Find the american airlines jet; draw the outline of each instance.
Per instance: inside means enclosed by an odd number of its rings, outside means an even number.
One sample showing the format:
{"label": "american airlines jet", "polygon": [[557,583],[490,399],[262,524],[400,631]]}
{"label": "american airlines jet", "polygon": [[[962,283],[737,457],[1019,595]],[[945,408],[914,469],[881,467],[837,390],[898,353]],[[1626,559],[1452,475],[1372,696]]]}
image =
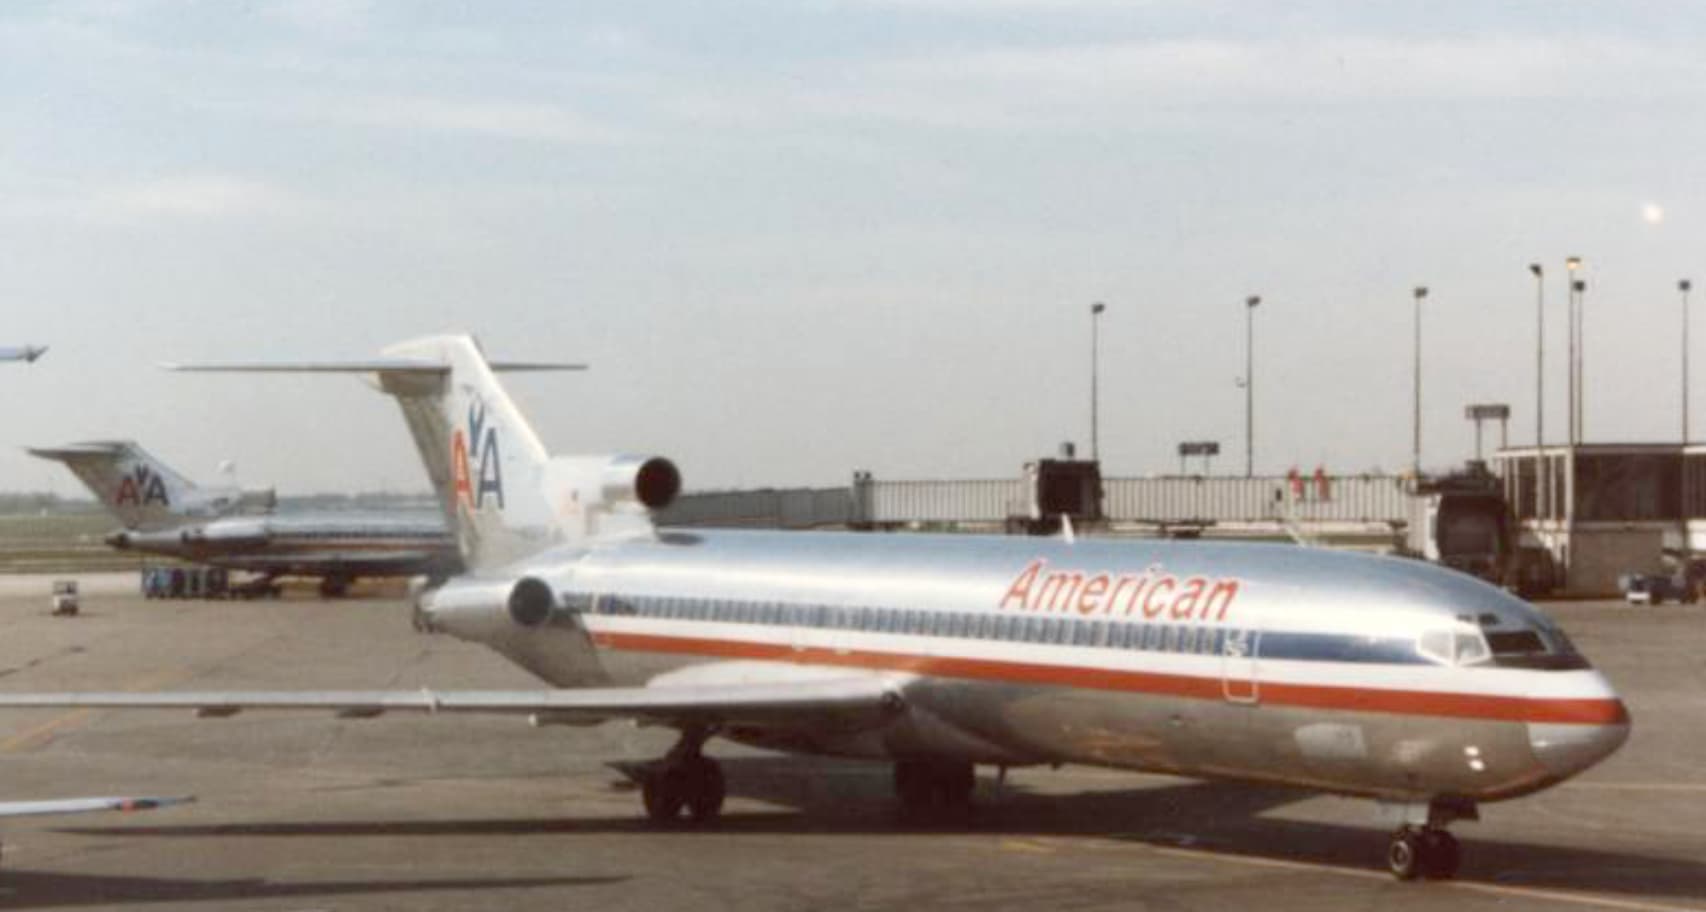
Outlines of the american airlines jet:
{"label": "american airlines jet", "polygon": [[278,592],[274,580],[285,575],[319,577],[322,596],[342,595],[356,577],[425,577],[441,580],[463,569],[452,538],[438,518],[430,513],[316,511],[274,514],[277,499],[273,489],[244,490],[234,486],[198,486],[131,440],[81,442],[57,447],[27,449],[32,456],[64,463],[124,526],[104,539],[111,547],[259,574],[261,578],[244,586],[250,592]]}
{"label": "american airlines jet", "polygon": [[1375,799],[1396,824],[1387,859],[1396,877],[1452,877],[1460,854],[1447,825],[1478,816],[1479,805],[1544,790],[1597,763],[1624,743],[1631,723],[1622,701],[1555,624],[1529,604],[1465,575],[1419,562],[1269,545],[925,535],[655,529],[650,517],[679,491],[678,470],[662,457],[550,457],[494,374],[549,365],[488,363],[472,338],[445,335],[394,345],[382,359],[345,364],[209,365],[194,369],[359,372],[399,401],[470,572],[423,596],[419,611],[432,629],[487,645],[548,685],[532,691],[5,694],[3,706],[189,707],[214,717],[251,709],[320,708],[359,718],[393,711],[513,713],[545,726],[628,718],[674,727],[681,735],[668,755],[635,768],[647,814],[656,821],[711,821],[724,804],[723,773],[701,750],[714,737],[785,750],[890,761],[898,797],[906,807],[954,807],[970,800],[976,765],[1081,764],[1286,786]]}

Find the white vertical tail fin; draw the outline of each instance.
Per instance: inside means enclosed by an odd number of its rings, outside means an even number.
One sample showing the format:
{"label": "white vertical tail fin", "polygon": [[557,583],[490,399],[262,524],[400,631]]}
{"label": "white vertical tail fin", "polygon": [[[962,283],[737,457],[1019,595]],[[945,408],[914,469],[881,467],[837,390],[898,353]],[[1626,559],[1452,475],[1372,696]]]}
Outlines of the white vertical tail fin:
{"label": "white vertical tail fin", "polygon": [[474,570],[489,569],[517,561],[576,535],[561,523],[550,495],[556,486],[547,484],[551,461],[541,441],[496,377],[498,371],[583,370],[579,364],[488,362],[472,336],[440,334],[388,346],[380,359],[348,362],[171,366],[179,370],[234,372],[329,372],[366,374],[377,387],[397,399],[449,525],[455,533],[466,565]]}
{"label": "white vertical tail fin", "polygon": [[[430,377],[422,372],[378,371],[377,386],[397,398],[437,496],[469,566],[477,569],[502,565],[545,549],[559,540],[551,509],[544,496],[544,473],[550,458],[539,438],[501,384],[474,339],[467,336],[433,336],[389,346],[383,354],[410,361],[445,365],[449,370]],[[579,365],[559,365],[563,369],[577,369]]]}

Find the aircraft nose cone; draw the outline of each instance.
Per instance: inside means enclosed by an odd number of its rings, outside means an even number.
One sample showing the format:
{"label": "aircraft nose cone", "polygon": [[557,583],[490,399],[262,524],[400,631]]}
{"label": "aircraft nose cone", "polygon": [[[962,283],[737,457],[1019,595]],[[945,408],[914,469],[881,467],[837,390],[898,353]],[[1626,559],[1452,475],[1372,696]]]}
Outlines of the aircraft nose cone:
{"label": "aircraft nose cone", "polygon": [[1626,722],[1613,724],[1572,724],[1530,723],[1528,727],[1530,744],[1536,759],[1553,775],[1560,779],[1571,776],[1596,764],[1617,750],[1628,738],[1631,726]]}
{"label": "aircraft nose cone", "polygon": [[1550,774],[1560,779],[1576,774],[1596,764],[1617,750],[1628,738],[1630,731],[1630,717],[1624,704],[1600,674],[1590,672],[1572,681],[1569,695],[1555,693],[1536,696],[1545,718],[1530,721],[1527,726],[1531,748],[1536,759]]}

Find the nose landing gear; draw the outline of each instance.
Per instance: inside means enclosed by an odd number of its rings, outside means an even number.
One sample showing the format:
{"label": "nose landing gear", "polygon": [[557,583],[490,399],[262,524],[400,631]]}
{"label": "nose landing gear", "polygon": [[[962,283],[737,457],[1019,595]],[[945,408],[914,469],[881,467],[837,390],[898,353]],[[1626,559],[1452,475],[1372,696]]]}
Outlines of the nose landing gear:
{"label": "nose landing gear", "polygon": [[1388,867],[1399,880],[1410,880],[1420,877],[1427,879],[1450,879],[1456,875],[1460,862],[1460,848],[1457,840],[1451,833],[1443,829],[1428,827],[1404,827],[1395,832],[1389,845],[1387,856]]}

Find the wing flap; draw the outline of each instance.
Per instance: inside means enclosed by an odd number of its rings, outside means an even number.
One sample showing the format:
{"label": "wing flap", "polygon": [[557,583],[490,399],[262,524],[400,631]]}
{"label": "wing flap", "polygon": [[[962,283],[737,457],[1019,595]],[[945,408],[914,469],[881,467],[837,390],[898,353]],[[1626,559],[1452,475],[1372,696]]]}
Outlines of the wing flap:
{"label": "wing flap", "polygon": [[904,701],[893,683],[873,676],[790,683],[559,689],[534,691],[438,691],[162,692],[0,693],[0,708],[188,709],[205,718],[226,718],[248,710],[315,710],[332,712],[343,718],[370,718],[393,712],[498,714],[529,716],[535,724],[592,724],[613,719],[634,719],[664,724],[780,725],[805,723],[874,724],[904,709]]}

